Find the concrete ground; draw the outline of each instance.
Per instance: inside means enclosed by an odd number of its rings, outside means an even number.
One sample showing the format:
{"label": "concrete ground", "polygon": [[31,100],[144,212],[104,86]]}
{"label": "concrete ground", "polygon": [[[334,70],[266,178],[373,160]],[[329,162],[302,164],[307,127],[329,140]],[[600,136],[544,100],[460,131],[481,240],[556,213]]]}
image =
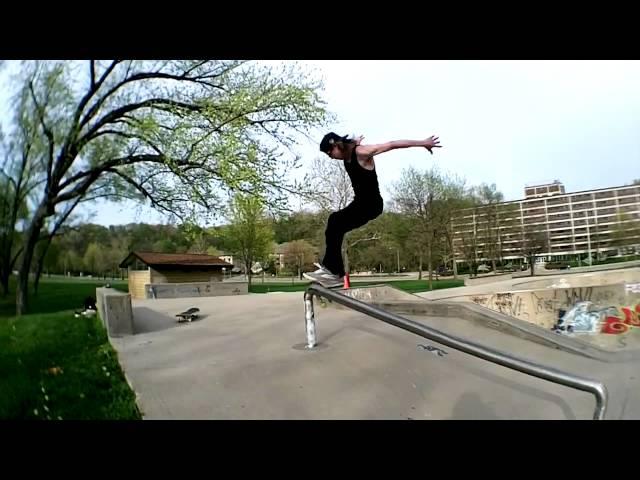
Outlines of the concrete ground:
{"label": "concrete ground", "polygon": [[[217,297],[133,301],[136,335],[112,339],[126,374],[139,398],[145,419],[592,419],[595,401],[592,395],[534,378],[455,351],[348,309],[322,308],[316,300],[316,315],[320,348],[314,351],[299,349],[305,339],[302,292]],[[637,391],[636,365],[607,364],[554,349],[490,329],[467,326],[462,319],[413,318],[440,329],[507,352],[590,378],[605,381],[610,391],[611,401],[607,418],[640,418],[640,405],[629,392]],[[200,307],[202,318],[192,323],[176,324],[174,314],[193,306]],[[443,348],[447,355],[440,357],[419,346],[431,345]]]}

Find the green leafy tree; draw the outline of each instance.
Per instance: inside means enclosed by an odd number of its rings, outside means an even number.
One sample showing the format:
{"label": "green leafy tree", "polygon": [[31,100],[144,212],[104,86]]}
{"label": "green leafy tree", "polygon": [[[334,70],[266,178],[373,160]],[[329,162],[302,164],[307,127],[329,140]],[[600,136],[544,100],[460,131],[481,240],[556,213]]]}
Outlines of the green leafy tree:
{"label": "green leafy tree", "polygon": [[229,218],[230,222],[225,231],[227,245],[233,254],[241,258],[247,277],[249,285],[251,285],[252,271],[255,262],[267,259],[272,252],[274,235],[271,226],[266,218],[264,206],[258,197],[236,194],[231,202]]}
{"label": "green leafy tree", "polygon": [[34,159],[38,166],[32,179],[39,186],[34,192],[35,200],[24,229],[16,301],[18,315],[27,310],[28,276],[40,234],[48,217],[75,207],[79,199],[105,197],[113,200],[127,198],[147,202],[156,209],[190,221],[207,219],[222,207],[228,191],[252,195],[271,208],[285,208],[289,193],[302,194],[307,190],[305,181],[299,184],[289,179],[288,172],[299,165],[299,159],[289,154],[295,140],[293,134],[324,124],[328,117],[319,93],[322,84],[310,78],[295,64],[280,68],[265,66],[255,62],[202,60],[142,61],[91,61],[86,62],[56,61],[25,62],[17,96],[22,106],[20,113],[38,135],[42,148]]}

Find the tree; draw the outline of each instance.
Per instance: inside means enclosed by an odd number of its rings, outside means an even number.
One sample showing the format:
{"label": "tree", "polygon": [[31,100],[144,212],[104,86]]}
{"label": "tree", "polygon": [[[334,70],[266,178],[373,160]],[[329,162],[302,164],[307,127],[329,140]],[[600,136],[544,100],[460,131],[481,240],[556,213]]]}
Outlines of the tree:
{"label": "tree", "polygon": [[[369,222],[355,231],[350,232],[345,235],[345,239],[343,245],[343,257],[345,270],[346,274],[351,272],[351,259],[357,248],[362,248],[377,243],[377,241],[381,239],[383,230],[380,226],[379,217]],[[377,257],[373,261],[367,264],[376,266],[380,257]]]}
{"label": "tree", "polygon": [[541,226],[529,225],[525,225],[522,231],[521,255],[528,259],[530,266],[531,276],[534,275],[535,260],[537,255],[548,250],[548,238],[545,230],[540,230]]}
{"label": "tree", "polygon": [[82,257],[72,250],[63,251],[59,257],[59,267],[64,275],[69,275],[73,272],[79,272],[83,269],[82,262]]}
{"label": "tree", "polygon": [[477,199],[476,218],[477,224],[477,229],[480,233],[481,254],[484,259],[491,260],[493,271],[496,272],[496,258],[500,256],[500,242],[498,214],[498,206],[504,199],[504,195],[498,191],[495,184],[488,185],[483,183],[473,189],[473,193]]}
{"label": "tree", "polygon": [[284,256],[283,260],[286,266],[297,272],[300,279],[302,279],[302,273],[306,268],[312,264],[316,256],[314,247],[307,240],[295,240],[286,244],[283,251]]}
{"label": "tree", "polygon": [[346,207],[353,200],[354,195],[350,179],[341,161],[330,159],[315,157],[312,161],[309,172],[309,178],[312,184],[315,194],[311,200],[321,211],[328,212],[340,210]]}
{"label": "tree", "polygon": [[51,217],[47,220],[52,220],[53,225],[50,230],[45,220],[44,232],[42,233],[36,246],[36,252],[34,252],[36,259],[36,267],[33,288],[34,294],[37,295],[40,279],[44,265],[45,259],[55,236],[63,233],[62,228],[72,212],[79,202],[92,200],[90,197],[79,197],[73,202],[67,206],[60,216]]}
{"label": "tree", "polygon": [[413,242],[419,253],[419,278],[422,279],[423,261],[423,255],[426,255],[429,275],[429,287],[432,288],[433,263],[438,252],[442,249],[441,244],[446,237],[445,233],[453,215],[453,209],[450,201],[457,193],[459,186],[459,180],[450,178],[446,175],[441,173],[436,167],[420,172],[411,167],[402,172],[401,180],[394,184],[393,202],[396,210],[408,216],[415,222],[412,231]]}
{"label": "tree", "polygon": [[153,207],[182,219],[206,219],[223,205],[224,194],[230,191],[253,195],[270,208],[283,208],[289,195],[307,192],[304,182],[300,185],[288,179],[288,171],[298,166],[299,159],[287,157],[294,140],[291,134],[324,124],[328,115],[317,92],[321,85],[310,79],[295,64],[282,70],[242,61],[92,61],[83,63],[46,61],[26,63],[18,96],[24,107],[22,112],[39,134],[44,154],[38,156],[37,195],[23,234],[24,248],[20,263],[16,303],[18,316],[27,309],[28,276],[39,237],[47,219],[77,200],[88,196],[115,199],[127,198],[149,202]]}
{"label": "tree", "polygon": [[16,227],[28,217],[28,201],[34,190],[38,186],[37,179],[35,160],[42,151],[36,131],[25,116],[23,103],[19,103],[17,108],[16,125],[10,140],[6,140],[0,130],[0,153],[2,160],[0,172],[0,283],[5,296],[9,291],[9,278],[23,248],[16,248],[19,237]]}
{"label": "tree", "polygon": [[110,239],[110,246],[104,251],[103,258],[105,266],[105,273],[109,273],[114,278],[118,276],[122,277],[122,271],[120,271],[119,265],[129,253],[126,248],[123,241],[117,237]]}
{"label": "tree", "polygon": [[311,242],[324,227],[323,220],[319,214],[302,210],[295,212],[281,212],[272,219],[276,243],[280,244],[300,239],[305,239]]}
{"label": "tree", "polygon": [[150,250],[154,252],[163,253],[177,253],[178,249],[177,246],[173,240],[166,238],[155,241],[150,249],[141,249],[144,250]]}
{"label": "tree", "polygon": [[204,228],[194,225],[186,224],[181,228],[189,244],[188,253],[202,254],[206,254],[209,247],[210,236]]}
{"label": "tree", "polygon": [[[464,230],[462,230],[458,233],[460,236],[460,244],[462,256],[469,267],[471,277],[477,275],[477,264],[478,256],[477,258],[478,246],[475,221],[472,225],[468,224],[463,225]],[[475,210],[473,208],[464,213],[469,213],[475,216]]]}
{"label": "tree", "polygon": [[236,193],[230,204],[229,211],[229,218],[230,222],[225,232],[227,244],[234,255],[238,255],[242,260],[248,280],[251,286],[252,268],[256,261],[264,261],[270,255],[273,245],[273,231],[265,216],[265,209],[260,199],[256,197]]}
{"label": "tree", "polygon": [[388,239],[387,243],[388,247],[391,251],[395,250],[395,269],[398,273],[402,271],[403,267],[413,263],[412,250],[408,245],[409,238],[412,230],[412,224],[411,219],[407,216],[397,212],[389,211],[382,214],[380,219],[385,222],[385,232]]}
{"label": "tree", "polygon": [[95,243],[89,244],[83,257],[83,263],[87,271],[93,275],[102,273],[104,269],[104,259],[102,254],[103,250]]}
{"label": "tree", "polygon": [[468,207],[471,203],[470,199],[465,187],[465,180],[455,175],[443,175],[443,182],[442,197],[436,200],[436,214],[439,216],[438,223],[440,227],[435,233],[441,236],[441,243],[442,256],[444,263],[451,259],[454,276],[457,280],[457,270],[456,255],[454,245],[454,220],[458,211]]}
{"label": "tree", "polygon": [[15,227],[19,217],[24,216],[26,208],[24,203],[17,200],[23,207],[15,205],[17,196],[13,187],[8,180],[0,178],[0,283],[2,287],[2,293],[5,297],[9,292],[9,278],[20,253],[21,249],[16,249],[16,243],[18,239],[18,234]]}
{"label": "tree", "polygon": [[52,242],[47,252],[44,257],[43,267],[49,275],[57,271],[61,253],[60,244]]}

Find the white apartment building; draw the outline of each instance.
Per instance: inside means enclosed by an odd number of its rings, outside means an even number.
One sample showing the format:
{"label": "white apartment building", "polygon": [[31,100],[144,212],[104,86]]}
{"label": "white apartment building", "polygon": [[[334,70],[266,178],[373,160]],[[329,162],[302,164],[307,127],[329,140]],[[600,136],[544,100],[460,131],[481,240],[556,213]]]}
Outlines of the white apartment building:
{"label": "white apartment building", "polygon": [[[599,256],[640,252],[640,185],[631,185],[576,192],[566,193],[563,184],[556,180],[545,184],[525,186],[525,199],[501,203],[496,206],[497,220],[492,222],[492,241],[497,241],[503,260],[522,258],[523,231],[534,231],[543,233],[547,237],[548,251],[539,253],[536,262],[575,259],[578,255]],[[476,258],[480,261],[486,260],[482,255],[487,230],[485,216],[476,209],[466,209],[458,212],[453,222],[454,246],[458,263],[464,261],[463,242],[474,234],[478,253]],[[623,245],[612,245],[614,230]],[[620,232],[627,225],[635,229],[630,228],[627,236],[620,237]]]}

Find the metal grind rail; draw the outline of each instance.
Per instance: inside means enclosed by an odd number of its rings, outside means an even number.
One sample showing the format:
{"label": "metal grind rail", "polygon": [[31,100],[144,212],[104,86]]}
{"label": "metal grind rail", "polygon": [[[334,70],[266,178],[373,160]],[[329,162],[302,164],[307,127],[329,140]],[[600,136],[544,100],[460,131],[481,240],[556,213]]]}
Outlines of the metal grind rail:
{"label": "metal grind rail", "polygon": [[311,350],[317,346],[317,342],[313,300],[314,296],[322,297],[417,335],[465,353],[514,370],[558,384],[593,394],[596,399],[596,406],[593,419],[598,421],[604,419],[608,398],[608,393],[604,384],[596,381],[579,377],[565,372],[528,361],[522,360],[493,349],[443,333],[427,326],[373,306],[335,291],[313,283],[306,291],[304,295],[305,309],[306,347]]}

